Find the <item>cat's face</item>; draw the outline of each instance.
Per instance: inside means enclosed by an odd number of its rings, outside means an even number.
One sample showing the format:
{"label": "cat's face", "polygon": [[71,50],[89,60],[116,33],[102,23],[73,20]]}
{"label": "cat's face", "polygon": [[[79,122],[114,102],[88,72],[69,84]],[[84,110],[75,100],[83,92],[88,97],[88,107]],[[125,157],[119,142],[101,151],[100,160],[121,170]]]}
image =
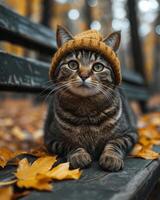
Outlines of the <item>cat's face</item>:
{"label": "cat's face", "polygon": [[62,81],[68,82],[68,89],[73,93],[82,96],[92,96],[104,91],[106,89],[112,85],[114,85],[114,75],[112,71],[112,69],[109,63],[100,55],[94,52],[89,51],[85,50],[81,50],[81,51],[74,52],[66,56],[60,63],[60,70],[58,74],[57,81],[60,82],[64,82]]}
{"label": "cat's face", "polygon": [[[82,49],[82,50],[72,52],[62,59],[58,66],[59,70],[56,78],[56,82],[59,84],[63,85],[62,89],[66,91],[68,90],[72,93],[76,95],[83,96],[83,97],[92,96],[96,95],[100,93],[104,94],[104,95],[111,92],[115,86],[115,82],[114,75],[112,68],[110,64],[107,60],[103,58],[103,56],[95,52],[87,50]],[[119,47],[120,37],[117,32],[114,34],[110,34],[112,35],[104,40],[106,40],[106,44],[113,48],[115,50]],[[57,41],[59,46],[60,46],[65,42],[71,39],[72,37],[64,28],[57,33]]]}

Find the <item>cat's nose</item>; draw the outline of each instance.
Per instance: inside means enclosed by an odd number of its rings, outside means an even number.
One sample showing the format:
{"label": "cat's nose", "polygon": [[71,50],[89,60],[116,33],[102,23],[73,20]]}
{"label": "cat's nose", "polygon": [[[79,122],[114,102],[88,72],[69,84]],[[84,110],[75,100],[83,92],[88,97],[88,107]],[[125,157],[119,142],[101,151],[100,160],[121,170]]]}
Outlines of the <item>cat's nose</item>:
{"label": "cat's nose", "polygon": [[82,81],[85,81],[89,76],[89,74],[80,74],[80,79],[81,77]]}

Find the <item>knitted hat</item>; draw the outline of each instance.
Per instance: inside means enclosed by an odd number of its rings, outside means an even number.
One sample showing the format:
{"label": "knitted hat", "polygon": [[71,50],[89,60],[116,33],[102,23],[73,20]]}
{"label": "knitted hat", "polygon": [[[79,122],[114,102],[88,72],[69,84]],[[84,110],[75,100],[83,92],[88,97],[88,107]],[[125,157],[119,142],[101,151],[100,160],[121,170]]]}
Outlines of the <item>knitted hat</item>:
{"label": "knitted hat", "polygon": [[114,73],[117,86],[121,81],[121,73],[120,66],[120,62],[116,54],[112,48],[105,44],[105,42],[103,42],[103,38],[101,34],[95,30],[88,30],[77,35],[70,40],[64,43],[56,52],[53,57],[51,67],[49,73],[50,78],[53,76],[60,61],[65,55],[73,51],[83,49],[90,50],[98,53],[104,56],[110,63]]}

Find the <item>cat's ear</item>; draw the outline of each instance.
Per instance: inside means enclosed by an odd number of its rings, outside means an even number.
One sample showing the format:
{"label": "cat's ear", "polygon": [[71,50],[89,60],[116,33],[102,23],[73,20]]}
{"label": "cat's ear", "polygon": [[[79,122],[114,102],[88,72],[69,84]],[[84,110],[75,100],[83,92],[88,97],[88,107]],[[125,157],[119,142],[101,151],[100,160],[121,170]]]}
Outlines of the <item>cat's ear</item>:
{"label": "cat's ear", "polygon": [[62,26],[58,25],[57,28],[56,36],[57,42],[58,47],[62,46],[64,43],[72,39],[73,39],[73,37],[71,33],[65,28]]}
{"label": "cat's ear", "polygon": [[111,47],[115,52],[118,50],[120,44],[121,38],[121,31],[116,31],[118,32],[114,32],[110,34],[110,35],[105,38],[104,38],[103,42],[107,45]]}

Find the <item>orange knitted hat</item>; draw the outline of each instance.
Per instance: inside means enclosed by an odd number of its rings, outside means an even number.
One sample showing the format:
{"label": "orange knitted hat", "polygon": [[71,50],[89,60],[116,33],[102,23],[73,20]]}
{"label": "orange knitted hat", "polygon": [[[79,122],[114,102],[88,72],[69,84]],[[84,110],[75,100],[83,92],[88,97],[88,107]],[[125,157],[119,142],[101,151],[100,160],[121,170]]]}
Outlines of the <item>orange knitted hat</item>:
{"label": "orange knitted hat", "polygon": [[61,59],[67,54],[73,51],[83,49],[90,50],[99,53],[105,57],[110,63],[112,68],[115,75],[116,85],[120,84],[121,80],[121,73],[120,66],[120,62],[116,54],[111,47],[110,47],[103,42],[103,38],[101,34],[95,30],[88,30],[77,35],[72,39],[64,43],[57,51],[54,55],[52,59],[52,63],[51,66],[49,73],[50,78],[51,78],[55,71]]}

